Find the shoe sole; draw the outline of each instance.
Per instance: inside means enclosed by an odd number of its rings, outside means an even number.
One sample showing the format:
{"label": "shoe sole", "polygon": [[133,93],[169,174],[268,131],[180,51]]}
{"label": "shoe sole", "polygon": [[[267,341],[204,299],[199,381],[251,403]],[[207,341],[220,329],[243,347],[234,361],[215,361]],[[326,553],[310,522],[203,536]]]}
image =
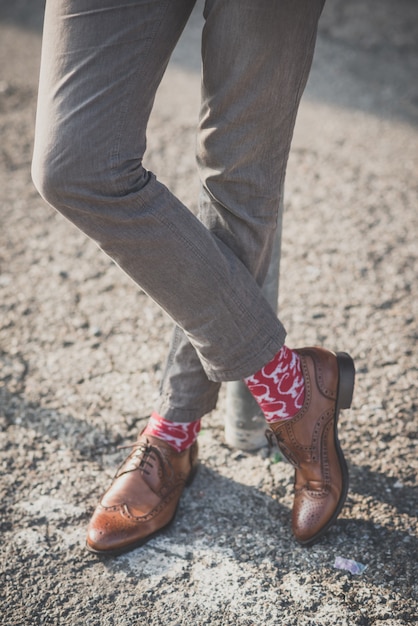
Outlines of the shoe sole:
{"label": "shoe sole", "polygon": [[[117,549],[100,551],[90,547],[86,542],[86,549],[92,554],[98,557],[103,557],[103,558],[119,556],[127,553],[145,545],[149,541],[168,529],[173,523],[176,517],[178,509],[178,504],[172,517],[167,524],[152,533],[146,537],[141,539],[136,542]],[[197,472],[199,463],[196,463],[194,467],[192,468],[184,486],[188,488],[193,482]]]}
{"label": "shoe sole", "polygon": [[337,393],[334,418],[334,441],[342,475],[342,490],[335,512],[326,524],[316,535],[305,541],[299,541],[300,545],[308,546],[312,545],[318,541],[328,530],[333,525],[340,513],[344,505],[347,496],[349,484],[349,474],[346,461],[338,439],[338,420],[340,411],[351,407],[354,389],[355,375],[355,368],[353,359],[346,352],[338,352],[336,355],[338,371],[338,380]]}

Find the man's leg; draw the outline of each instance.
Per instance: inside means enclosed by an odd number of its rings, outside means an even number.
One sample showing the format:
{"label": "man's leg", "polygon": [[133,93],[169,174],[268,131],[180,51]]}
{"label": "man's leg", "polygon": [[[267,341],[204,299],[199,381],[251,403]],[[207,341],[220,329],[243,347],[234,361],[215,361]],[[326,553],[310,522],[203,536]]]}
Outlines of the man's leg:
{"label": "man's leg", "polygon": [[[318,20],[323,6],[323,0],[260,0],[256,3],[249,0],[207,0],[205,10],[206,24],[203,32],[202,51],[203,68],[202,103],[198,141],[198,163],[202,184],[199,216],[202,222],[241,259],[259,285],[263,284],[271,254],[293,129],[300,99],[309,74],[315,45]],[[160,402],[156,407],[157,413],[170,421],[187,422],[199,419],[215,407],[220,385],[207,378],[196,352],[181,329],[176,327],[161,386]]]}
{"label": "man's leg", "polygon": [[[284,0],[273,3],[268,0],[255,3],[248,0],[232,1],[208,0],[206,4],[206,24],[203,37],[203,100],[199,139],[198,159],[203,185],[201,218],[205,225],[241,259],[259,284],[263,282],[270,256],[278,207],[298,104],[309,72],[322,0]],[[290,351],[284,346],[268,364],[245,381],[264,413],[283,453],[295,467],[295,496],[292,514],[292,526],[295,537],[303,544],[311,544],[324,534],[341,511],[348,490],[348,471],[338,438],[337,425],[340,409],[350,407],[354,383],[354,367],[351,358],[344,353],[334,354],[318,348]],[[199,369],[193,365],[193,349],[182,336],[174,361],[177,370],[170,394],[173,407],[176,397],[186,398],[185,407],[199,407],[199,397],[204,386],[196,384]],[[215,397],[216,390],[209,381],[205,389]],[[164,384],[170,389],[169,370]],[[177,410],[177,419],[183,415]]]}
{"label": "man's leg", "polygon": [[[144,0],[121,6],[95,1],[81,7],[74,1],[63,4],[47,4],[47,24],[57,27],[49,30],[43,56],[37,138],[35,146],[34,178],[47,199],[92,238],[166,310],[183,329],[196,350],[208,377],[216,382],[250,376],[259,387],[264,375],[270,375],[270,361],[282,372],[283,359],[277,356],[284,340],[284,329],[263,297],[255,279],[230,244],[205,227],[141,166],[145,142],[145,127],[157,83],[167,58],[166,37],[173,44],[173,22],[178,25],[179,14],[168,9],[185,6],[183,2],[152,6],[154,11],[144,13]],[[125,550],[144,541],[170,521],[185,483],[194,473],[197,444],[180,453],[153,436],[140,438],[95,512],[90,528],[90,548],[102,552]],[[340,408],[349,402],[351,377],[343,376],[344,396],[339,403],[338,358],[315,352],[314,380],[327,380],[327,422],[335,422]],[[230,209],[239,221],[249,216],[248,211],[241,212],[229,193],[237,183],[245,185],[245,177],[234,177],[234,153],[225,145],[225,166],[219,173],[226,183],[226,197],[232,200]],[[336,515],[342,502],[341,463],[335,452],[337,441],[328,441],[326,450],[338,473],[325,515]],[[264,249],[276,216],[269,210],[242,232],[249,236],[245,249],[255,244],[261,235]],[[211,142],[214,136],[204,115],[202,122],[202,138],[214,175],[206,179],[207,190],[218,204],[216,158]],[[308,394],[302,417],[317,434],[317,399]],[[229,123],[236,125],[245,109],[240,108],[235,86]],[[316,535],[322,532],[327,522],[320,507]],[[222,13],[222,2],[214,2],[207,5],[207,17],[216,9]],[[164,55],[154,44],[161,36],[165,40]],[[133,47],[138,54],[139,64],[134,72]],[[313,355],[304,353],[300,360],[314,362]],[[263,397],[263,410],[274,413]],[[299,357],[289,355],[289,363],[299,362]],[[239,165],[247,172],[245,159]],[[256,136],[252,131],[248,148]],[[318,429],[325,428],[321,416]],[[244,7],[251,14],[250,3]]]}
{"label": "man's leg", "polygon": [[[199,352],[208,376],[221,380],[248,375],[273,356],[284,340],[284,330],[262,297],[256,283],[241,262],[228,247],[215,237],[162,185],[141,165],[145,147],[145,131],[155,92],[173,48],[193,6],[194,0],[154,1],[136,0],[122,5],[114,0],[48,0],[46,9],[33,170],[34,182],[47,200],[94,240],[183,327]],[[151,435],[139,438],[126,462],[121,467],[112,486],[101,500],[89,526],[89,548],[94,551],[112,553],[130,549],[146,540],[170,522],[185,484],[194,476],[198,446],[193,442],[186,451],[177,451],[170,445]]]}
{"label": "man's leg", "polygon": [[145,147],[146,125],[156,89],[172,50],[195,0],[153,1],[138,0],[122,5],[114,0],[91,0],[85,1],[47,1],[33,170],[34,181],[43,196],[64,215],[100,245],[182,328],[197,351],[207,376],[215,381],[234,379],[249,375],[271,358],[283,344],[285,331],[259,290],[257,284],[241,261],[225,243],[207,230],[142,164]]}

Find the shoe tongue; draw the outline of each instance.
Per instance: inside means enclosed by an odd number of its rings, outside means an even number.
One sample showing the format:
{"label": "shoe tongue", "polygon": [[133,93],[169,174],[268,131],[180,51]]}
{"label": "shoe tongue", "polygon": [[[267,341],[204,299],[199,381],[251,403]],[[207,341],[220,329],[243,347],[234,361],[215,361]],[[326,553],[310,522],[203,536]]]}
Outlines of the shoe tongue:
{"label": "shoe tongue", "polygon": [[160,492],[161,488],[166,488],[172,477],[172,468],[164,449],[170,449],[169,445],[157,438],[151,436],[147,437],[146,448],[139,454],[135,461],[133,469],[138,469],[142,476],[143,481],[155,492]]}

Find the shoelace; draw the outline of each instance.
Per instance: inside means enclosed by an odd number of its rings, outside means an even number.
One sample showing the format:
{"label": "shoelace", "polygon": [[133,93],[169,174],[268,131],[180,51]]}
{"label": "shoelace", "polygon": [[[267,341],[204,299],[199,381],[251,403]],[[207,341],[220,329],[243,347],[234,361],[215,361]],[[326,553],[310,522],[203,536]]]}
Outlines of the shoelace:
{"label": "shoelace", "polygon": [[[135,443],[122,446],[118,446],[118,449],[126,449],[133,448],[131,455],[122,463],[116,475],[118,477],[126,473],[138,470],[143,473],[149,475],[150,471],[153,467],[155,462],[159,460],[164,476],[166,473],[165,460],[159,449],[151,444],[142,442],[135,442]],[[154,459],[152,456],[154,454]]]}

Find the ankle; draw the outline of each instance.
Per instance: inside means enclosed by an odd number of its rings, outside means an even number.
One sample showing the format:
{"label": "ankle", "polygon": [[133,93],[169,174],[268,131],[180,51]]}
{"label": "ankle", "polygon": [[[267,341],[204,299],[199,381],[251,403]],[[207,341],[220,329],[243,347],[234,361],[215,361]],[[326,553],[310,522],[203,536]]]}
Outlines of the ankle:
{"label": "ankle", "polygon": [[245,383],[262,410],[266,419],[270,423],[293,418],[303,405],[305,392],[305,386],[301,366],[300,358],[297,352],[290,350],[287,346],[283,346],[273,359],[257,372],[251,376],[245,379]]}
{"label": "ankle", "polygon": [[201,425],[201,420],[185,423],[174,422],[167,420],[155,412],[153,412],[145,429],[142,434],[146,436],[152,436],[162,440],[169,444],[177,452],[182,452],[190,447],[196,441]]}

